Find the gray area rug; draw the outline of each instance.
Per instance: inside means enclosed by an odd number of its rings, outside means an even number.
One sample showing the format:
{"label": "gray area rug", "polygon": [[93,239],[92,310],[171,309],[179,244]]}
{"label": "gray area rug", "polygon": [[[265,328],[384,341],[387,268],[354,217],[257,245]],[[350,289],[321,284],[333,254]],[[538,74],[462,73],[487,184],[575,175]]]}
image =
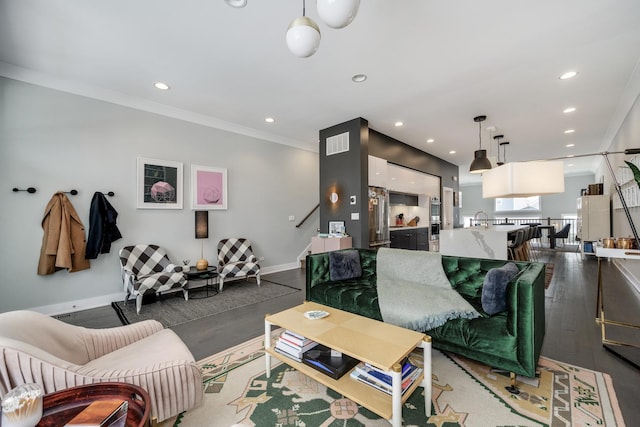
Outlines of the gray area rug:
{"label": "gray area rug", "polygon": [[148,304],[143,304],[140,314],[136,314],[135,300],[128,301],[126,305],[120,300],[111,304],[124,325],[150,319],[159,321],[166,328],[195,320],[244,306],[272,299],[300,291],[300,289],[262,279],[260,288],[255,282],[238,281],[225,283],[224,292],[205,298],[201,298],[205,291],[191,291],[189,301],[185,301],[181,291],[163,295],[158,298],[156,302]]}

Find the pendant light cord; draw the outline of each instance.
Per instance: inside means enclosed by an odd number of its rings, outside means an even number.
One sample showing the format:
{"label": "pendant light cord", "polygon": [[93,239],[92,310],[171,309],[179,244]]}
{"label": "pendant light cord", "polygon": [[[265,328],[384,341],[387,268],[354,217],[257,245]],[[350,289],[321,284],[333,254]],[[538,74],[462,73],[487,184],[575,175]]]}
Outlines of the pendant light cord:
{"label": "pendant light cord", "polygon": [[479,128],[479,147],[480,151],[482,149],[481,142],[481,123],[483,122],[479,121],[478,120]]}
{"label": "pendant light cord", "polygon": [[303,0],[303,17],[305,16],[306,8],[306,4],[305,0]]}

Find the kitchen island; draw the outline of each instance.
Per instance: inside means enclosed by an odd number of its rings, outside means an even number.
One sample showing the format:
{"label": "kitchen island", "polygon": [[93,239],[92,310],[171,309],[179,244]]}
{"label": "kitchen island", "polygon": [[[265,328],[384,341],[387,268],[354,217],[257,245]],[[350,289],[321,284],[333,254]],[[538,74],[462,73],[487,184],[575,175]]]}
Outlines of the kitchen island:
{"label": "kitchen island", "polygon": [[508,260],[508,236],[511,232],[530,227],[527,225],[495,225],[487,228],[480,226],[469,228],[461,228],[445,230],[440,230],[440,252],[444,255],[450,255],[464,257]]}

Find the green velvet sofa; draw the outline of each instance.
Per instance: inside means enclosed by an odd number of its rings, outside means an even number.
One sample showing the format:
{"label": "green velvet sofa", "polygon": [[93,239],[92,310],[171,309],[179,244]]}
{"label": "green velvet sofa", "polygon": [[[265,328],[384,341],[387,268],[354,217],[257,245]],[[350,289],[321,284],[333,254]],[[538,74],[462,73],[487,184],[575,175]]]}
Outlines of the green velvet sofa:
{"label": "green velvet sofa", "polygon": [[[482,316],[475,319],[459,319],[451,320],[439,327],[424,332],[431,336],[434,347],[460,355],[509,372],[534,378],[545,331],[545,314],[544,291],[545,265],[541,263],[515,262],[520,271],[507,288],[507,311],[488,316],[482,309],[481,297],[484,278],[488,270],[504,265],[507,261],[469,258],[442,255],[442,262],[444,270],[453,288],[471,304]],[[318,303],[382,321],[376,287],[376,249],[358,249],[363,274],[359,277],[341,281],[330,281],[330,262],[328,253],[308,255],[306,259],[306,300]]]}

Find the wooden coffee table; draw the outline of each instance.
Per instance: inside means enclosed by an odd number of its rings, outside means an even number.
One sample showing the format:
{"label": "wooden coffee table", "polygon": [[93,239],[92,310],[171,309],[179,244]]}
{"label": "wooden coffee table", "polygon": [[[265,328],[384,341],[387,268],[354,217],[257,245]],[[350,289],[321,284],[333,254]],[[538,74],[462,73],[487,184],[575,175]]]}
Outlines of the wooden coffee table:
{"label": "wooden coffee table", "polygon": [[[270,376],[272,356],[386,419],[395,427],[402,426],[402,405],[419,385],[424,387],[426,418],[431,415],[431,338],[427,335],[312,302],[305,302],[299,306],[265,317],[265,334],[266,376]],[[271,337],[272,326],[285,328],[364,362],[369,363],[387,372],[392,378],[393,395],[389,395],[350,377],[349,373],[336,380],[302,363],[297,362],[275,352]],[[401,391],[401,361],[417,347],[421,347],[424,352],[424,372],[403,395]],[[306,319],[304,312],[313,310],[322,310],[328,312],[330,316],[315,320]]]}

